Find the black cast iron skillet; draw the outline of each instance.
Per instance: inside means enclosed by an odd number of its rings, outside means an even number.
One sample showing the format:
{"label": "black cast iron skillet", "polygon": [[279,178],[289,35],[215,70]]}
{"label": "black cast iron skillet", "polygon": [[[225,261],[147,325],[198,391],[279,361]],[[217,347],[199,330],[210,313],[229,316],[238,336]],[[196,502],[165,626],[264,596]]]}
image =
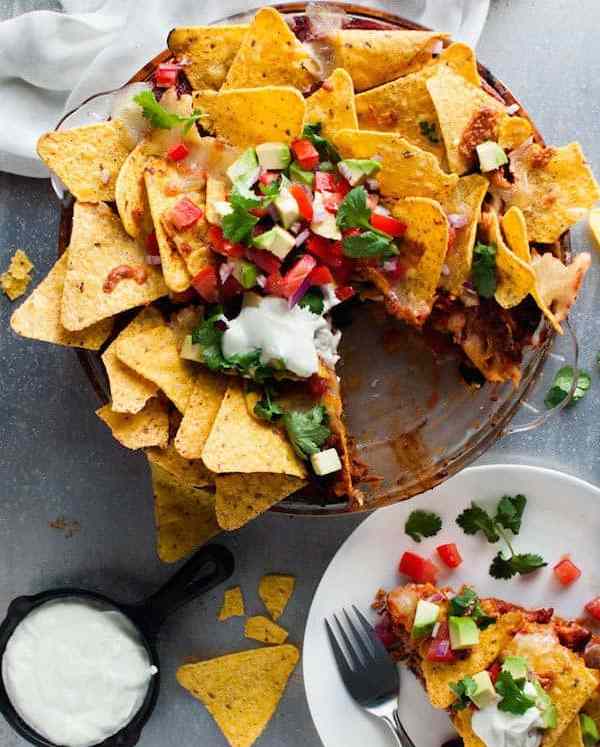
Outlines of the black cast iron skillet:
{"label": "black cast iron skillet", "polygon": [[[127,725],[117,733],[103,741],[98,747],[132,747],[138,742],[143,728],[153,712],[158,698],[160,683],[160,666],[156,645],[158,634],[164,620],[181,606],[225,581],[233,574],[234,560],[230,551],[219,545],[210,545],[201,549],[162,587],[156,593],[136,604],[122,604],[104,595],[76,588],[59,588],[34,595],[18,597],[10,603],[5,620],[0,627],[0,665],[8,641],[15,629],[32,610],[48,602],[67,598],[95,603],[120,612],[128,618],[137,630],[152,663],[159,670],[152,679],[142,706]],[[7,695],[2,677],[0,675],[0,711],[15,731],[36,747],[58,747],[35,731],[17,713]]]}

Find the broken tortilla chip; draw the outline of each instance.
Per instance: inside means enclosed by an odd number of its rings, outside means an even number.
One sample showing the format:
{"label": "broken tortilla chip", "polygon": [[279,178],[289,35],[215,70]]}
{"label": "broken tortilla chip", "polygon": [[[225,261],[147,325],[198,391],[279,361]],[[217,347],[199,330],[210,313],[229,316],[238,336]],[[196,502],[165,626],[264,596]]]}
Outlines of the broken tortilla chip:
{"label": "broken tortilla chip", "polygon": [[231,589],[225,590],[223,603],[218,616],[218,621],[224,621],[233,617],[245,616],[245,607],[241,587],[237,586]]}
{"label": "broken tortilla chip", "polygon": [[589,253],[585,252],[578,254],[569,265],[565,265],[557,258],[549,252],[540,255],[536,253],[532,258],[531,266],[535,274],[537,292],[544,305],[552,309],[555,320],[559,323],[566,319],[569,311],[576,299],[582,283],[591,265],[591,257]]}
{"label": "broken tortilla chip", "polygon": [[338,68],[326,79],[318,90],[306,99],[306,108],[305,123],[322,125],[321,134],[327,138],[334,132],[341,129],[358,129],[358,123],[353,84],[349,75],[345,70]]}
{"label": "broken tortilla chip", "polygon": [[64,328],[61,322],[61,304],[68,261],[68,248],[54,265],[48,274],[19,308],[12,315],[10,323],[14,332],[24,337],[70,347],[98,350],[112,332],[113,320],[108,318],[79,331],[72,332]]}
{"label": "broken tortilla chip", "polygon": [[166,447],[168,440],[168,414],[166,405],[159,398],[152,398],[141,411],[135,414],[123,413],[115,413],[108,404],[96,411],[96,415],[109,427],[115,439],[125,447],[134,450],[152,446]]}
{"label": "broken tortilla chip", "polygon": [[305,480],[283,474],[275,474],[263,472],[254,474],[242,473],[233,473],[215,476],[216,492],[216,506],[217,518],[220,526],[227,531],[238,529],[305,485]]}
{"label": "broken tortilla chip", "polygon": [[560,238],[563,232],[583,218],[600,197],[600,188],[585,158],[579,143],[574,142],[562,147],[545,149],[535,143],[523,149],[517,156],[511,154],[511,169],[514,173],[515,183],[506,197],[507,207],[514,205],[521,208],[526,219],[529,240],[533,242],[552,243]]}
{"label": "broken tortilla chip", "polygon": [[309,89],[315,79],[309,70],[314,63],[306,48],[296,37],[282,15],[272,7],[263,7],[256,14],[229,69],[223,85],[223,90],[232,89],[251,88],[261,86],[292,86],[303,92]]}
{"label": "broken tortilla chip", "polygon": [[294,576],[283,574],[267,574],[260,580],[258,592],[260,597],[272,618],[277,621],[283,613],[294,591],[296,582]]}
{"label": "broken tortilla chip", "polygon": [[178,683],[206,706],[231,747],[251,747],[262,733],[273,715],[282,697],[289,678],[301,656],[295,646],[285,644],[280,646],[259,648],[232,654],[211,660],[182,666],[177,671]]}
{"label": "broken tortilla chip", "polygon": [[216,374],[202,367],[198,367],[193,389],[182,420],[176,435],[174,444],[177,451],[181,456],[190,459],[199,459],[202,455],[204,447],[220,407],[230,378]]}
{"label": "broken tortilla chip", "polygon": [[186,61],[184,72],[192,88],[197,90],[206,89],[218,90],[222,85],[234,59],[248,30],[248,25],[231,25],[229,26],[203,26],[179,27],[172,29],[168,36],[168,47],[178,58]]}
{"label": "broken tortilla chip", "polygon": [[115,349],[118,359],[142,376],[158,386],[177,408],[180,412],[184,413],[189,401],[195,382],[195,375],[193,365],[180,357],[175,334],[167,325],[158,326],[124,339],[117,339]]}
{"label": "broken tortilla chip", "polygon": [[177,453],[172,443],[169,443],[166,448],[150,448],[146,449],[146,455],[150,463],[158,466],[163,470],[171,475],[173,479],[182,484],[198,487],[203,487],[214,484],[214,477],[199,459],[192,460],[186,459]]}
{"label": "broken tortilla chip", "polygon": [[302,462],[296,455],[289,441],[277,427],[265,421],[259,422],[248,414],[242,385],[235,381],[227,389],[203,450],[202,458],[208,468],[217,473],[239,472],[246,473],[273,473],[305,478],[306,470]]}
{"label": "broken tortilla chip", "polygon": [[68,254],[68,261],[61,306],[61,322],[66,329],[73,331],[81,330],[109,316],[149,303],[166,294],[167,290],[161,272],[155,267],[147,265],[145,251],[126,234],[119,219],[105,203],[95,205],[76,202],[74,207],[72,231]]}
{"label": "broken tortilla chip", "polygon": [[26,291],[31,281],[31,272],[33,265],[24,251],[19,248],[11,259],[8,269],[0,275],[0,286],[5,294],[13,301],[23,295]]}
{"label": "broken tortilla chip", "polygon": [[217,93],[213,91],[200,91],[194,93],[194,105],[208,114],[208,119],[203,121],[203,125],[233,146],[246,147],[272,141],[290,143],[301,135],[306,109],[306,102],[298,90],[289,86],[269,86],[261,88],[231,89]]}
{"label": "broken tortilla chip", "polygon": [[118,336],[108,347],[102,355],[102,359],[108,376],[111,394],[111,407],[114,412],[135,413],[140,411],[149,399],[155,395],[158,387],[121,362],[117,356],[116,351],[117,341],[129,338],[141,332],[163,324],[163,317],[155,307],[146,307],[122,330]]}
{"label": "broken tortilla chip", "polygon": [[185,557],[217,535],[220,531],[215,517],[213,492],[181,483],[155,463],[151,467],[153,488],[155,499],[155,519],[157,534],[157,554],[163,563],[173,563]]}
{"label": "broken tortilla chip", "polygon": [[246,619],[244,634],[246,638],[256,640],[268,644],[283,644],[287,639],[289,634],[286,630],[271,620],[263,616],[254,616]]}
{"label": "broken tortilla chip", "polygon": [[532,124],[528,119],[518,116],[505,116],[500,121],[498,131],[498,144],[504,149],[508,151],[514,150],[520,146],[528,139],[534,135],[534,129]]}
{"label": "broken tortilla chip", "polygon": [[577,715],[570,723],[556,743],[556,747],[585,747],[585,743],[584,743],[579,715]]}
{"label": "broken tortilla chip", "polygon": [[458,180],[456,175],[443,172],[435,156],[410,143],[398,134],[390,132],[379,132],[363,130],[340,130],[333,135],[332,140],[343,158],[364,158],[371,159],[377,155],[381,160],[381,169],[377,177],[380,184],[381,194],[386,197],[429,197],[443,204],[447,201]]}
{"label": "broken tortilla chip", "polygon": [[117,119],[99,123],[85,125],[73,129],[47,132],[40,137],[37,144],[37,151],[40,157],[46,164],[61,180],[74,197],[81,202],[109,202],[115,200],[115,185],[118,173],[134,145],[126,127]]}
{"label": "broken tortilla chip", "polygon": [[447,34],[425,31],[399,30],[366,30],[351,29],[335,31],[326,37],[332,47],[335,66],[347,70],[353,81],[356,90],[360,92],[380,85],[415,71],[431,60],[432,50],[439,41],[449,38]]}

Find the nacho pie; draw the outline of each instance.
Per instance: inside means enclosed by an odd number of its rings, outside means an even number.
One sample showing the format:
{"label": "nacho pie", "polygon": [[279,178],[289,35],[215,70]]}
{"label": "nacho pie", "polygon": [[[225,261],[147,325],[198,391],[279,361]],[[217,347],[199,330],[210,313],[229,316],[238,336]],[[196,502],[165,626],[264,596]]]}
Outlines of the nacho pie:
{"label": "nacho pie", "polygon": [[[97,413],[124,446],[147,449],[150,460],[180,485],[177,501],[168,502],[164,474],[156,481],[160,556],[172,560],[194,547],[187,523],[192,515],[210,536],[216,526],[234,530],[298,489],[318,490],[330,500],[345,496],[354,509],[362,504],[361,483],[370,478],[345,427],[340,378],[340,309],[374,303],[430,340],[441,337],[488,382],[519,382],[524,349],[531,344],[543,318],[559,333],[591,262],[588,254],[578,254],[571,265],[564,264],[559,239],[600,198],[600,191],[578,144],[545,148],[524,110],[506,104],[480,79],[474,51],[438,32],[361,28],[340,14],[324,31],[309,17],[288,21],[274,8],[262,8],[249,25],[176,28],[168,36],[171,57],[157,66],[149,81],[122,90],[109,121],[41,135],[37,151],[75,198],[70,245],[49,275],[12,317],[12,328],[23,336],[102,351],[112,401]],[[192,496],[202,489],[202,510]]]}
{"label": "nacho pie", "polygon": [[466,747],[502,747],[506,745],[529,747],[573,747],[599,741],[596,720],[600,681],[600,639],[579,623],[556,616],[553,609],[528,609],[494,598],[479,598],[474,589],[465,586],[457,592],[427,583],[405,585],[388,592],[380,590],[373,605],[382,617],[378,630],[382,640],[397,660],[406,662],[421,682],[433,707],[446,710]]}

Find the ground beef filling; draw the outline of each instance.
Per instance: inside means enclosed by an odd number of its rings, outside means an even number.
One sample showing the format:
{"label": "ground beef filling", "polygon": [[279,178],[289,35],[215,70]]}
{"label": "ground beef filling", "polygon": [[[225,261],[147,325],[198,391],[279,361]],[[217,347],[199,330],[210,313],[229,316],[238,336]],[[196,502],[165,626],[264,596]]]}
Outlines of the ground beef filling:
{"label": "ground beef filling", "polygon": [[477,145],[489,140],[497,140],[497,132],[500,116],[500,112],[488,107],[484,107],[475,113],[472,117],[464,131],[459,146],[459,152],[463,158],[471,164],[474,164]]}

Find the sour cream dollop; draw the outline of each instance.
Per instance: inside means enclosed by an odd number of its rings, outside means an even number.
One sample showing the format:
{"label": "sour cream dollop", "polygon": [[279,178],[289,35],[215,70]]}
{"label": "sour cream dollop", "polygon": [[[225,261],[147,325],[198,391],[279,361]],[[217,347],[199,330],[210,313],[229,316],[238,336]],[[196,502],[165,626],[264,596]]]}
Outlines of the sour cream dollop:
{"label": "sour cream dollop", "polygon": [[285,299],[270,296],[262,297],[252,293],[246,293],[241,313],[235,319],[227,321],[228,327],[223,336],[222,349],[225,356],[250,353],[258,349],[262,350],[260,359],[262,364],[267,365],[273,361],[282,360],[289,371],[304,379],[319,371],[319,356],[332,368],[339,359],[337,352],[341,332],[333,333],[330,324],[325,318],[297,305],[291,308]]}
{"label": "sour cream dollop", "polygon": [[151,681],[157,670],[152,664],[137,631],[130,621],[120,612],[77,600],[64,600],[46,603],[32,611],[17,627],[8,642],[2,661],[2,678],[11,703],[22,718],[37,732],[54,743],[70,747],[90,747],[101,742],[127,725],[142,705]]}
{"label": "sour cream dollop", "polygon": [[[539,747],[543,737],[541,711],[536,707],[531,707],[523,715],[515,714],[499,710],[497,702],[482,709],[473,712],[471,723],[474,732],[487,747]],[[536,691],[528,682],[524,689],[524,693],[535,699]]]}

